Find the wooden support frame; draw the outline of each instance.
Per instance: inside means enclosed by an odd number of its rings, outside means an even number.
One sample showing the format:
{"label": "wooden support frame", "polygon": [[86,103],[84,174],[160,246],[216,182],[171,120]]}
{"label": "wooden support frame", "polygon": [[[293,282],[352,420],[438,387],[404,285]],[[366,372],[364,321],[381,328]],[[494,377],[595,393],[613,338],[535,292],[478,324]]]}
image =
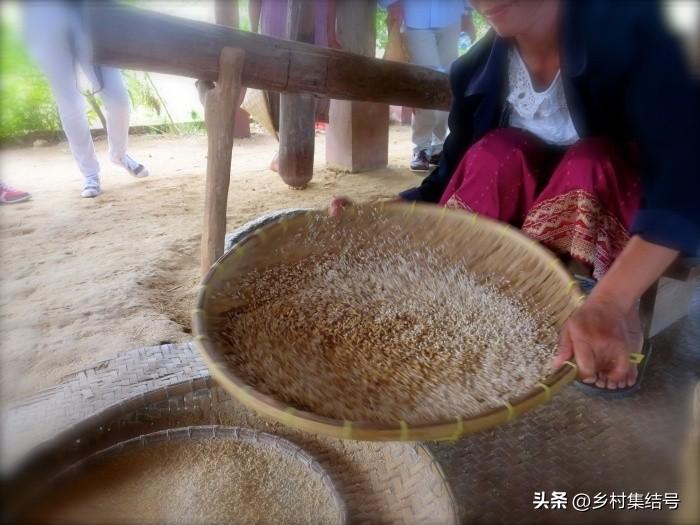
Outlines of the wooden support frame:
{"label": "wooden support frame", "polygon": [[87,13],[95,63],[128,69],[160,72],[213,81],[217,80],[220,50],[229,47],[244,49],[246,56],[242,79],[245,87],[282,92],[310,92],[336,99],[368,101],[429,109],[448,110],[451,99],[448,75],[426,67],[363,56],[333,49],[322,48],[306,43],[283,40],[217,25],[185,19],[123,5],[117,2],[89,2]]}
{"label": "wooden support frame", "polygon": [[231,167],[235,114],[242,87],[241,79],[245,54],[243,50],[225,47],[221,52],[220,58],[219,77],[214,88],[208,91],[205,96],[205,119],[208,141],[208,155],[206,176],[203,229],[201,245],[201,269],[203,276],[218,258],[223,254],[226,230],[226,214]]}

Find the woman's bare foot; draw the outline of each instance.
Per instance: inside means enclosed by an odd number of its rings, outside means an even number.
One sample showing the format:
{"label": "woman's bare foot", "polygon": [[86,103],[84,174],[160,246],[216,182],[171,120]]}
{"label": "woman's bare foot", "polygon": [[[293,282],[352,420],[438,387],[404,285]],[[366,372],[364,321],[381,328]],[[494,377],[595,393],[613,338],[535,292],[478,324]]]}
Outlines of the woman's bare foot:
{"label": "woman's bare foot", "polygon": [[[634,307],[626,316],[627,334],[630,354],[640,352],[643,346],[644,341],[642,328],[638,308]],[[600,388],[605,388],[613,390],[632,387],[636,383],[639,373],[638,366],[634,365],[630,367],[625,379],[617,382],[611,381],[607,378],[605,374],[598,374],[595,385]]]}

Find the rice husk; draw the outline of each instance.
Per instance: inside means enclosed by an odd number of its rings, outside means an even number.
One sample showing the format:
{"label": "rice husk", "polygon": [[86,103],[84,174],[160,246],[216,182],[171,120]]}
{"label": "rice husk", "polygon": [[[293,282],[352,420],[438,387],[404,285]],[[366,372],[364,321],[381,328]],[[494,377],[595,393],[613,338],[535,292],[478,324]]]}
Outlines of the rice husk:
{"label": "rice husk", "polygon": [[[232,305],[214,335],[233,372],[255,389],[297,409],[340,420],[425,424],[478,414],[528,392],[550,372],[549,364],[556,350],[557,334],[554,323],[545,312],[510,292],[506,277],[472,273],[466,260],[449,259],[438,245],[417,247],[397,225],[387,224],[376,227],[372,233],[340,230],[332,235],[342,237],[343,250],[325,253],[318,250],[296,262],[277,264],[265,269],[254,269],[225,285],[218,298],[228,294]],[[289,243],[294,246],[327,242],[328,224],[318,219]]]}
{"label": "rice husk", "polygon": [[110,455],[61,485],[41,507],[36,521],[58,523],[134,523],[201,524],[235,523],[245,524],[290,523],[339,523],[339,517],[330,493],[321,480],[297,459],[290,457],[271,447],[264,447],[249,443],[219,439],[215,440],[159,443],[143,448],[129,447],[115,455]]}

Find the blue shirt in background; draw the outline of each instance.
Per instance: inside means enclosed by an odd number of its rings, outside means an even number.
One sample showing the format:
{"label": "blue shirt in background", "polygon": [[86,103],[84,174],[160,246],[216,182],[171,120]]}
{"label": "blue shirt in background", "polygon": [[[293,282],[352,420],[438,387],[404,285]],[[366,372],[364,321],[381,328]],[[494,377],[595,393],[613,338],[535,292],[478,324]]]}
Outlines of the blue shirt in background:
{"label": "blue shirt in background", "polygon": [[472,9],[468,0],[379,0],[379,4],[383,7],[386,8],[397,2],[401,2],[403,6],[404,16],[404,22],[407,28],[416,29],[438,29],[460,23],[462,14],[466,11],[470,12]]}

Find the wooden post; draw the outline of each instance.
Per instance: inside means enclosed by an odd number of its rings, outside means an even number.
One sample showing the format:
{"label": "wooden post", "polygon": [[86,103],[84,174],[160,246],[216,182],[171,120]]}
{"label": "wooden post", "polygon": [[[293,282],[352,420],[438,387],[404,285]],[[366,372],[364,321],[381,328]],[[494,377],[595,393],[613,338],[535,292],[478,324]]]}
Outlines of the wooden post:
{"label": "wooden post", "polygon": [[[216,24],[238,29],[239,25],[238,0],[215,0],[215,20]],[[250,118],[248,113],[239,107],[235,113],[234,134],[234,138],[246,138],[250,137]]]}
{"label": "wooden post", "polygon": [[[279,174],[285,183],[294,188],[304,188],[312,178],[313,169],[315,134],[315,97],[307,93],[280,93],[279,135]],[[289,40],[295,40],[313,44],[313,22],[314,18],[313,3],[309,0],[288,0],[287,21],[287,31]]]}
{"label": "wooden post", "polygon": [[[331,167],[354,172],[370,170],[385,167],[388,161],[389,106],[385,104],[366,102],[338,100],[331,100],[326,145],[326,154],[327,164]],[[337,0],[338,36],[344,50],[374,58],[376,42],[375,20],[376,2],[372,0]]]}
{"label": "wooden post", "polygon": [[238,28],[239,24],[238,7],[238,0],[215,0],[215,20],[216,24],[223,25],[234,28]]}
{"label": "wooden post", "polygon": [[244,53],[241,49],[224,48],[220,55],[219,74],[215,87],[207,92],[205,98],[205,117],[208,141],[208,153],[205,194],[203,230],[201,248],[201,269],[203,276],[218,258],[223,254],[225,238],[227,201],[230,178],[235,114],[241,90],[241,76],[244,63]]}

